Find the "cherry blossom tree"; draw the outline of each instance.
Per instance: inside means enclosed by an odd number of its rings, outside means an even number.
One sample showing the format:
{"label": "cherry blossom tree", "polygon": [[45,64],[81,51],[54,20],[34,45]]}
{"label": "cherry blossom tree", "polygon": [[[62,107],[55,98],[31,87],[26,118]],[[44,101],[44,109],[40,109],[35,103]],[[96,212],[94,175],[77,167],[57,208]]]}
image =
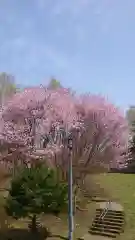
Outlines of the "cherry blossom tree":
{"label": "cherry blossom tree", "polygon": [[8,159],[14,159],[17,163],[21,160],[28,164],[28,160],[31,164],[40,159],[40,158],[52,167],[60,167],[66,177],[68,160],[67,135],[72,133],[73,145],[73,149],[72,154],[73,158],[74,178],[84,178],[85,175],[90,172],[100,171],[103,169],[108,169],[111,167],[119,167],[125,163],[126,155],[122,155],[122,153],[127,151],[128,139],[128,125],[124,116],[119,109],[102,97],[90,94],[79,96],[70,93],[70,91],[64,88],[50,89],[41,86],[26,89],[22,92],[15,95],[5,106],[1,112],[0,119],[1,119],[0,128],[1,150],[1,159],[5,161]]}

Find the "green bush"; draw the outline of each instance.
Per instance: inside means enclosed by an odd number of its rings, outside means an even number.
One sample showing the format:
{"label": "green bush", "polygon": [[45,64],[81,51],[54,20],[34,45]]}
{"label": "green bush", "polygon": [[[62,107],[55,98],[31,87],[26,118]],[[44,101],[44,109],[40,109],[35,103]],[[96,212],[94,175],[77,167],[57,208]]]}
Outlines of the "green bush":
{"label": "green bush", "polygon": [[52,214],[57,215],[67,207],[68,193],[68,187],[67,183],[61,182],[58,181],[56,171],[40,165],[41,166],[29,168],[24,168],[18,172],[18,174],[12,179],[11,184],[11,189],[9,190],[9,194],[7,198],[5,208],[8,215],[16,219],[28,217],[31,218],[31,228],[32,232],[37,232],[37,215],[43,213],[48,214]]}

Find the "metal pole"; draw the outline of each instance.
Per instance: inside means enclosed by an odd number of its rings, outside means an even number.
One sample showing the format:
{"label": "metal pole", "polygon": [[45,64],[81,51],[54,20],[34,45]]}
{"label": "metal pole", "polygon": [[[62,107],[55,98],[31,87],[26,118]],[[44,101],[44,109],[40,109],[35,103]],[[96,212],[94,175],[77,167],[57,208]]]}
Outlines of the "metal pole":
{"label": "metal pole", "polygon": [[73,215],[73,179],[72,164],[72,140],[71,136],[69,136],[68,143],[69,154],[68,169],[68,204],[69,202],[68,214],[69,230],[69,234],[68,238],[69,240],[73,240],[73,232],[74,228]]}

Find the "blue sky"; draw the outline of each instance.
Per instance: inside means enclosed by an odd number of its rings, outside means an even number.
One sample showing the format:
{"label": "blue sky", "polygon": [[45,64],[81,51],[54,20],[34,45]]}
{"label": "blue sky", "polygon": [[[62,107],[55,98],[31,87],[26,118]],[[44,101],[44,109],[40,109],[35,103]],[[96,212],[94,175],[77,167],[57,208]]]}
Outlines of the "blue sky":
{"label": "blue sky", "polygon": [[30,85],[30,84],[47,83],[50,77],[54,76],[65,86],[71,87],[78,92],[85,92],[100,93],[107,96],[115,103],[125,109],[129,104],[135,104],[135,0],[43,0],[0,0],[0,71],[5,71],[14,75],[18,83]]}

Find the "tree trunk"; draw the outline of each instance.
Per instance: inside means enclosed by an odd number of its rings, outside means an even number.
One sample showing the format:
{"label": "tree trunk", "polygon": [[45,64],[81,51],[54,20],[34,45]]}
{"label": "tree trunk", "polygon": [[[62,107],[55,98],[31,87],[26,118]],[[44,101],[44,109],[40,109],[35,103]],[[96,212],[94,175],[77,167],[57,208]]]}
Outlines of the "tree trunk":
{"label": "tree trunk", "polygon": [[37,233],[38,229],[37,228],[37,218],[35,214],[34,214],[32,218],[31,225],[31,232],[33,233]]}

